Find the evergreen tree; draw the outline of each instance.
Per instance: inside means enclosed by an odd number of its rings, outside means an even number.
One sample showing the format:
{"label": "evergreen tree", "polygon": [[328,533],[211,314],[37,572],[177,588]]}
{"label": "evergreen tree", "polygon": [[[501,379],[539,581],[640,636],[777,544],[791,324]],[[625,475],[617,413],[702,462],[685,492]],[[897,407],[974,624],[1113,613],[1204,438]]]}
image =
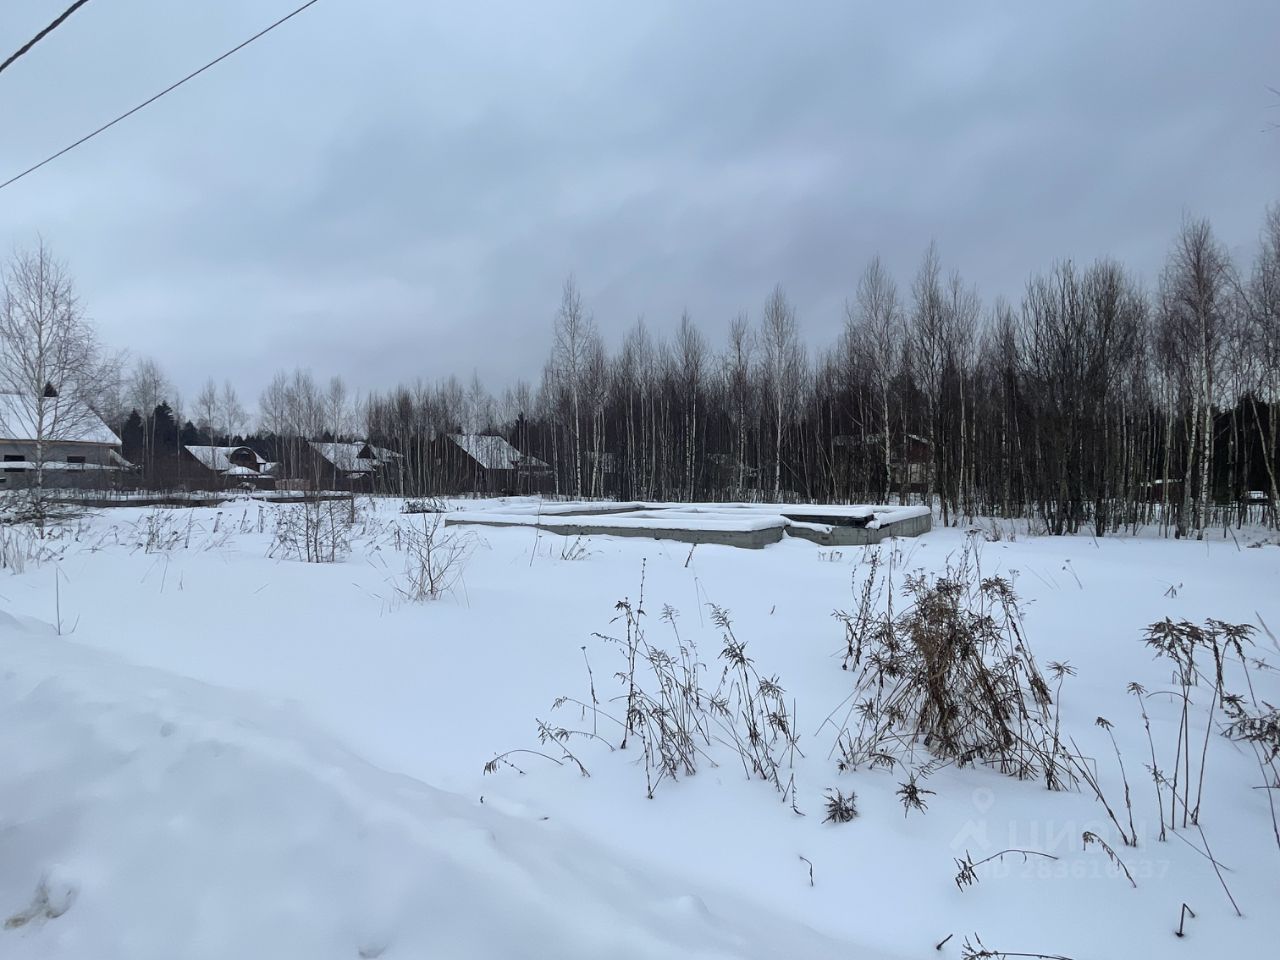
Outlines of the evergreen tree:
{"label": "evergreen tree", "polygon": [[138,411],[133,409],[121,428],[122,452],[124,458],[134,463],[138,463],[142,461],[145,455],[145,431],[143,421]]}
{"label": "evergreen tree", "polygon": [[157,451],[174,449],[178,446],[179,429],[171,408],[167,402],[161,402],[155,409],[152,416],[154,444]]}
{"label": "evergreen tree", "polygon": [[208,445],[213,443],[213,439],[209,436],[200,430],[188,419],[183,425],[179,434],[179,442],[183,445]]}

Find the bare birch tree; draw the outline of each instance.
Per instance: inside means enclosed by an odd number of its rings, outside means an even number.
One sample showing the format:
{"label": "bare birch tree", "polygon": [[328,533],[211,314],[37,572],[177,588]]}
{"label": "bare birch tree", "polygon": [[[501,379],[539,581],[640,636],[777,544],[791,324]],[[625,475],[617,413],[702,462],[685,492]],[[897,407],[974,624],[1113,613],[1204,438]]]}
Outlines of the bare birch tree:
{"label": "bare birch tree", "polygon": [[171,387],[158,362],[151,357],[139,357],[135,361],[128,379],[127,391],[130,401],[139,412],[143,422],[143,466],[148,476],[154,473],[156,454],[156,433],[155,412],[171,391]]}
{"label": "bare birch tree", "polygon": [[800,343],[795,313],[779,283],[766,301],[761,323],[760,336],[763,382],[771,407],[774,445],[773,495],[776,500],[781,498],[783,463],[783,449],[785,433],[798,408],[806,364],[804,348]]}
{"label": "bare birch tree", "polygon": [[732,488],[736,497],[741,497],[746,486],[749,427],[753,416],[752,358],[755,344],[755,339],[746,314],[740,314],[730,322],[728,347],[722,360],[722,373],[733,433],[732,464]]}
{"label": "bare birch tree", "polygon": [[[1280,529],[1280,489],[1277,482],[1277,429],[1280,423],[1276,405],[1280,402],[1280,204],[1275,204],[1268,211],[1247,295],[1248,335],[1245,346],[1252,364],[1253,380],[1248,393],[1251,414],[1260,445],[1267,482],[1267,496],[1271,523]],[[1259,410],[1260,400],[1267,411],[1265,424]]]}
{"label": "bare birch tree", "polygon": [[1164,321],[1190,388],[1190,416],[1187,432],[1189,450],[1185,465],[1179,533],[1185,537],[1193,530],[1199,540],[1203,538],[1207,508],[1212,499],[1211,472],[1215,386],[1225,323],[1235,286],[1231,263],[1206,220],[1186,220],[1171,252],[1161,280]]}
{"label": "bare birch tree", "polygon": [[571,275],[564,283],[561,303],[554,326],[553,368],[555,376],[563,387],[568,405],[565,418],[569,433],[572,451],[571,481],[575,495],[581,496],[583,492],[583,463],[582,430],[583,382],[596,333],[591,318],[586,314],[575,279]]}
{"label": "bare birch tree", "polygon": [[196,426],[205,432],[211,445],[217,445],[217,438],[220,433],[219,422],[220,402],[217,385],[212,378],[208,378],[196,396],[194,403],[194,410],[196,417]]}
{"label": "bare birch tree", "polygon": [[34,247],[17,250],[3,269],[0,293],[0,389],[8,393],[14,424],[32,439],[32,482],[29,489],[31,515],[43,525],[48,512],[45,484],[49,450],[57,442],[80,439],[101,422],[89,403],[100,366],[101,352],[93,329],[84,316],[68,271],[40,238]]}
{"label": "bare birch tree", "polygon": [[887,500],[892,478],[892,461],[890,399],[893,377],[898,367],[898,356],[902,322],[897,285],[876,256],[868,265],[858,283],[855,305],[846,309],[846,358],[859,357],[872,375],[879,417],[884,496]]}
{"label": "bare birch tree", "polygon": [[248,413],[240,401],[238,393],[229,379],[224,379],[217,406],[220,422],[228,444],[233,443],[233,438],[244,430],[248,421]]}
{"label": "bare birch tree", "polygon": [[684,444],[682,470],[682,488],[686,499],[695,499],[698,480],[698,466],[702,459],[698,455],[698,442],[705,442],[699,427],[700,418],[705,418],[705,405],[707,352],[706,343],[687,311],[682,314],[677,336],[677,357],[680,394],[684,408]]}

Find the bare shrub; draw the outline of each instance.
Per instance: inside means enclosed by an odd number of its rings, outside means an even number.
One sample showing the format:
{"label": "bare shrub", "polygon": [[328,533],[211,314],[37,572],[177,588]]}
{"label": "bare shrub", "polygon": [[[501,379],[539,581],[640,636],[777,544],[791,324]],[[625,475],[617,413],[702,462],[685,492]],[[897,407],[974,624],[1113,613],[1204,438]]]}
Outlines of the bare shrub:
{"label": "bare shrub", "polygon": [[421,522],[405,523],[396,540],[405,554],[404,572],[396,590],[411,603],[438,599],[453,588],[461,576],[476,544],[475,535],[468,531],[459,531],[446,527],[442,514],[435,512],[420,512]]}
{"label": "bare shrub", "polygon": [[437,514],[446,512],[448,508],[446,503],[441,497],[421,497],[406,499],[401,509],[402,514],[421,514],[430,513]]}
{"label": "bare shrub", "polygon": [[333,500],[311,500],[301,504],[284,506],[279,510],[269,556],[315,563],[333,563],[344,559],[350,553],[350,537],[352,524],[351,503]]}
{"label": "bare shrub", "polygon": [[[934,579],[922,574],[906,577],[905,592],[912,602],[898,615],[879,610],[873,601],[878,588],[864,581],[859,608],[854,614],[836,612],[846,631],[845,669],[855,672],[855,688],[835,745],[841,769],[909,764],[920,746],[933,757],[960,765],[983,764],[1020,779],[1042,779],[1051,790],[1073,785],[1075,777],[1060,735],[1053,694],[1030,650],[1012,583],[1000,577],[980,578],[967,549],[956,564]],[[871,561],[868,582],[877,576],[878,560]],[[1071,670],[1063,664],[1055,671],[1059,680]]]}

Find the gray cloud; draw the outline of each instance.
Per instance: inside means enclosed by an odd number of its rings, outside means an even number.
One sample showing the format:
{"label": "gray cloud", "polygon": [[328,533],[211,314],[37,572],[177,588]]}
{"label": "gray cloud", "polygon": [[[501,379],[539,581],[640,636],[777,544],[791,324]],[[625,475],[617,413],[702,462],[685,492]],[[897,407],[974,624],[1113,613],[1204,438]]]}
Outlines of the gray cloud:
{"label": "gray cloud", "polygon": [[[812,343],[829,341],[863,264],[878,252],[906,284],[930,239],[987,297],[1018,296],[1027,275],[1061,257],[1117,256],[1151,280],[1185,211],[1211,217],[1225,242],[1247,257],[1266,204],[1280,198],[1280,133],[1271,132],[1280,10],[1272,1],[1021,4],[686,3],[429,5],[390,0],[324,0],[293,22],[87,146],[0,193],[0,243],[19,242],[41,230],[71,264],[87,306],[109,340],[156,356],[188,394],[206,375],[231,376],[251,399],[274,369],[299,364],[344,375],[359,388],[475,370],[493,387],[539,375],[563,277],[574,271],[606,336],[615,342],[638,315],[667,331],[686,307],[714,339],[737,311],[755,311],[775,281],[787,285]],[[0,80],[0,178],[51,151],[267,23],[288,4],[125,0],[87,6]],[[0,28],[0,48],[15,46],[57,12],[47,0],[19,0]]]}

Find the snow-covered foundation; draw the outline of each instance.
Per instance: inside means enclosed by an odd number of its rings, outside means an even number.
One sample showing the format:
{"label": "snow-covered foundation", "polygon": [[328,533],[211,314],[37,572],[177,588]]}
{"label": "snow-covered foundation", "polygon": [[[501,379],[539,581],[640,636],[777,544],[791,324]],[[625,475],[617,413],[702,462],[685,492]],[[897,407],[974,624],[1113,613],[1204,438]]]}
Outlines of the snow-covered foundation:
{"label": "snow-covered foundation", "polygon": [[696,544],[714,544],[756,549],[779,542],[785,536],[794,536],[827,546],[873,544],[894,536],[916,537],[931,530],[931,513],[927,507],[909,507],[825,505],[693,504],[636,504],[601,504],[509,505],[493,511],[469,511],[447,517],[446,524],[503,527],[523,526],[570,537],[595,536],[639,537]]}
{"label": "snow-covered foundation", "polygon": [[[918,537],[932,529],[932,513],[923,507],[872,508],[875,512],[871,520],[862,522],[841,522],[839,518],[789,511],[784,515],[790,522],[787,527],[787,534],[809,540],[825,546],[844,546],[876,544],[890,537]],[[817,507],[804,509],[822,510]]]}

